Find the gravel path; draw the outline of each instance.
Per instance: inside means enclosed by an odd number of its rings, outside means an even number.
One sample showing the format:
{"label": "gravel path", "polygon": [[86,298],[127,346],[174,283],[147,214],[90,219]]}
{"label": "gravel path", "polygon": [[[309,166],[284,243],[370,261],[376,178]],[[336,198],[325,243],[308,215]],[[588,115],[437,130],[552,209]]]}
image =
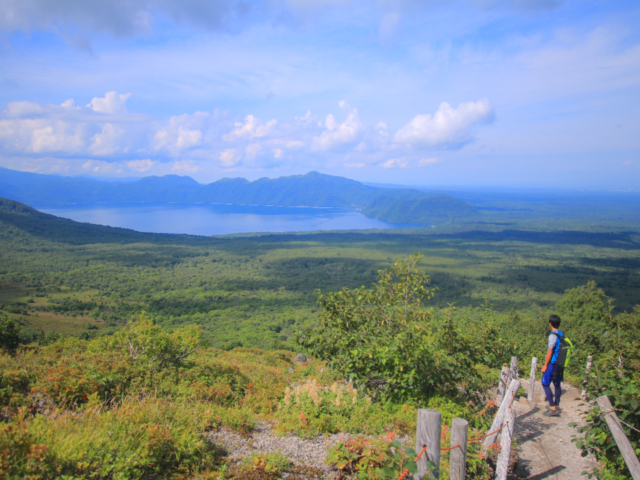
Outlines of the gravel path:
{"label": "gravel path", "polygon": [[[531,404],[525,398],[521,398],[519,403],[514,403],[514,407],[517,412],[516,429],[516,436],[520,461],[517,472],[519,478],[534,480],[550,479],[559,480],[575,480],[583,478],[582,472],[590,470],[596,465],[596,460],[592,455],[581,457],[580,452],[572,441],[572,435],[578,434],[576,429],[568,426],[571,422],[582,423],[580,414],[585,408],[580,406],[580,392],[574,387],[564,384],[561,405],[563,411],[559,417],[547,417],[543,415],[546,405],[540,382],[536,381],[534,400]],[[521,379],[523,385],[529,386],[528,379]]]}
{"label": "gravel path", "polygon": [[327,455],[327,447],[337,444],[340,438],[345,439],[350,435],[331,435],[309,439],[305,439],[295,436],[282,437],[273,433],[271,427],[268,423],[263,423],[256,426],[255,431],[248,436],[244,437],[234,432],[224,429],[210,434],[211,441],[219,445],[224,446],[229,453],[230,460],[239,462],[254,453],[279,453],[287,457],[294,463],[313,467],[323,471],[326,478],[334,478],[335,474],[331,475],[329,466],[324,463]]}

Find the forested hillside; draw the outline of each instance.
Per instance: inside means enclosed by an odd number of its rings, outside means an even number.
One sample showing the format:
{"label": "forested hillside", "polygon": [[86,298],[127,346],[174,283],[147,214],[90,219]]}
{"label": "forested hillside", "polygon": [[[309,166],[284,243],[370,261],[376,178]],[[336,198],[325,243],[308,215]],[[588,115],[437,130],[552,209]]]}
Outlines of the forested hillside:
{"label": "forested hillside", "polygon": [[474,207],[463,201],[447,195],[438,195],[415,199],[399,199],[384,195],[377,197],[361,211],[364,215],[388,222],[422,225],[435,225],[450,221],[470,219],[479,216],[479,212]]}
{"label": "forested hillside", "polygon": [[[499,366],[515,354],[525,366],[533,355],[540,358],[546,348],[549,312],[558,313],[577,349],[566,379],[579,383],[586,355],[593,353],[597,367],[589,386],[597,393],[605,387],[628,423],[638,421],[632,408],[638,383],[640,310],[634,310],[640,289],[640,239],[636,232],[535,231],[529,230],[469,230],[435,234],[343,233],[214,237],[147,234],[62,220],[8,199],[0,202],[0,393],[1,474],[9,478],[116,478],[204,478],[265,479],[284,473],[297,480],[323,473],[282,456],[254,454],[241,463],[230,462],[212,435],[236,432],[245,436],[265,421],[277,434],[304,437],[341,432],[378,436],[329,447],[331,457],[354,469],[348,448],[364,446],[377,456],[403,445],[390,443],[396,434],[413,435],[417,408],[440,409],[447,425],[454,416],[469,419],[472,436],[480,436],[489,426],[495,409],[478,395],[495,381]],[[368,464],[370,479],[390,470],[395,479],[416,453],[402,449],[402,463]],[[482,451],[469,446],[469,478],[487,479],[489,475]],[[624,465],[613,450],[601,452],[605,472],[624,475]],[[596,418],[589,431],[604,436]],[[292,360],[302,350],[310,360]],[[594,440],[584,448],[599,448]]]}
{"label": "forested hillside", "polygon": [[395,260],[417,252],[426,254],[420,270],[428,272],[438,291],[430,303],[438,309],[454,302],[458,307],[479,306],[487,301],[504,313],[514,309],[532,316],[542,315],[558,301],[565,290],[594,281],[615,299],[616,311],[631,311],[638,301],[640,253],[638,237],[628,232],[613,232],[498,230],[474,230],[437,234],[365,233],[350,232],[236,237],[207,237],[145,234],[127,230],[78,223],[44,214],[19,203],[5,200],[0,203],[0,277],[2,309],[21,320],[33,336],[42,328],[47,331],[86,332],[88,328],[115,328],[132,315],[145,310],[166,327],[198,322],[214,345],[229,348],[233,346],[292,347],[296,328],[313,323],[317,307],[314,290],[328,291],[371,284],[377,277],[377,271],[392,264]]}

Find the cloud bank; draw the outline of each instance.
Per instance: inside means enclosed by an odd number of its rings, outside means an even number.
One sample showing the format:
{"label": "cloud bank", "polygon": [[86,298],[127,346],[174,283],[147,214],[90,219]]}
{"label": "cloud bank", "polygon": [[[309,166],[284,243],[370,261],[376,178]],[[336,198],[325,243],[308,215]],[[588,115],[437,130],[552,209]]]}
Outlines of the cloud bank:
{"label": "cloud bank", "polygon": [[72,98],[58,105],[23,102],[10,102],[0,117],[0,147],[5,157],[38,159],[45,157],[80,162],[84,171],[102,173],[109,163],[132,173],[146,172],[163,164],[182,171],[245,169],[256,170],[283,167],[329,168],[335,166],[357,168],[369,165],[384,168],[402,168],[413,165],[420,166],[435,162],[426,153],[442,149],[461,148],[473,139],[472,133],[477,127],[492,122],[493,109],[487,99],[459,104],[455,109],[444,101],[434,114],[419,114],[392,136],[385,122],[379,121],[367,125],[360,117],[357,109],[342,101],[337,103],[342,115],[337,117],[330,112],[321,123],[309,110],[303,117],[262,120],[249,113],[242,121],[232,121],[229,115],[218,111],[176,115],[165,119],[138,114],[127,109],[126,103],[131,94],[109,91],[102,97],[94,97],[86,106],[76,106]]}

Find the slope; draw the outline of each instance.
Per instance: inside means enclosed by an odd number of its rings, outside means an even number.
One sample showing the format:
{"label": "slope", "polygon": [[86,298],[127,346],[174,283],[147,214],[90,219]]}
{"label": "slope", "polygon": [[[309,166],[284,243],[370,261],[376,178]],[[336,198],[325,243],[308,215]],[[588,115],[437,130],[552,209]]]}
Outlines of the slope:
{"label": "slope", "polygon": [[466,202],[447,195],[439,195],[415,199],[395,198],[386,195],[382,195],[375,198],[362,212],[366,216],[393,223],[411,223],[421,225],[434,225],[457,219],[467,219],[479,215],[478,211]]}

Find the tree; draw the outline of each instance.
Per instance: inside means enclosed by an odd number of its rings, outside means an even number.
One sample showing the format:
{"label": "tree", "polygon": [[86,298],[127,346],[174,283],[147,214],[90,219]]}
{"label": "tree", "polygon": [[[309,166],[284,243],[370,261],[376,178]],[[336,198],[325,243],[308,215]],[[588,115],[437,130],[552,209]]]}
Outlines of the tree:
{"label": "tree", "polygon": [[353,290],[346,288],[339,292],[326,294],[316,291],[321,312],[318,327],[298,335],[298,342],[314,356],[328,361],[330,367],[363,387],[375,398],[401,400],[428,396],[436,392],[458,392],[457,387],[463,385],[472,391],[477,384],[478,376],[475,366],[483,359],[487,359],[491,348],[488,332],[492,330],[492,325],[462,329],[455,321],[455,309],[448,309],[444,316],[438,316],[424,304],[434,295],[436,289],[427,287],[430,281],[429,275],[418,273],[418,265],[423,256],[417,254],[395,263],[393,268],[378,271],[378,281],[370,288],[363,287]]}
{"label": "tree", "polygon": [[20,325],[14,319],[0,314],[0,348],[1,348],[12,355],[20,344]]}
{"label": "tree", "polygon": [[613,307],[610,300],[601,288],[597,288],[596,281],[590,281],[585,285],[566,290],[564,296],[556,305],[557,311],[563,321],[561,328],[573,342],[577,349],[577,360],[583,363],[588,355],[593,355],[603,352],[606,348],[603,340],[606,333],[612,326],[612,313]]}

